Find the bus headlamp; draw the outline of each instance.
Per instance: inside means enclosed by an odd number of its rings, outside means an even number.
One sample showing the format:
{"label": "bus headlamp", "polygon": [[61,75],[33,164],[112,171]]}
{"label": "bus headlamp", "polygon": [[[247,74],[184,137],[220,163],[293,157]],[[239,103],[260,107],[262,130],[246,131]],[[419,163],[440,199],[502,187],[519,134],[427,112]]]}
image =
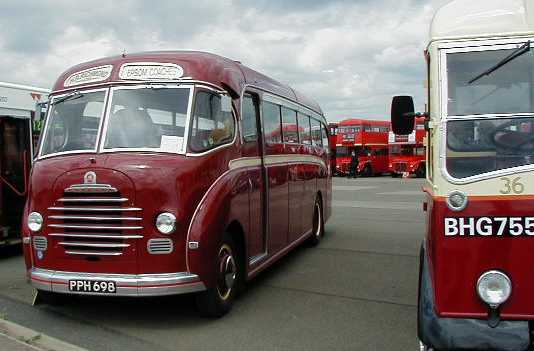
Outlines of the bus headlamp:
{"label": "bus headlamp", "polygon": [[449,195],[447,199],[447,205],[451,210],[456,211],[460,211],[464,209],[467,205],[468,199],[467,201],[467,196],[465,193],[458,191],[454,191],[449,194]]}
{"label": "bus headlamp", "polygon": [[175,215],[166,212],[158,215],[156,219],[156,227],[160,233],[165,234],[170,234],[175,231],[176,225],[176,219]]}
{"label": "bus headlamp", "polygon": [[28,217],[27,222],[27,224],[29,228],[32,232],[38,232],[42,227],[43,222],[43,218],[41,214],[37,212],[31,212]]}
{"label": "bus headlamp", "polygon": [[494,270],[488,271],[482,274],[478,280],[477,285],[477,291],[480,298],[493,309],[498,308],[503,303],[507,301],[511,294],[512,289],[511,282],[507,275],[499,271]]}

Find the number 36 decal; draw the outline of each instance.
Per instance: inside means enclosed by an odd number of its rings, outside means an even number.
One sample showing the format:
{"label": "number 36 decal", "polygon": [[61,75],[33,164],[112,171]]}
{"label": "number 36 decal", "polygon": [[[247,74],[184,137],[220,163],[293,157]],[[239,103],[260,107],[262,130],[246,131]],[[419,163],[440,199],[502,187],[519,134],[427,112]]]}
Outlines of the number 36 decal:
{"label": "number 36 decal", "polygon": [[502,178],[500,179],[504,181],[504,188],[500,190],[501,195],[502,194],[509,194],[513,193],[516,194],[520,194],[524,192],[524,184],[520,182],[521,178],[522,177],[516,177],[512,179],[507,177],[500,177]]}

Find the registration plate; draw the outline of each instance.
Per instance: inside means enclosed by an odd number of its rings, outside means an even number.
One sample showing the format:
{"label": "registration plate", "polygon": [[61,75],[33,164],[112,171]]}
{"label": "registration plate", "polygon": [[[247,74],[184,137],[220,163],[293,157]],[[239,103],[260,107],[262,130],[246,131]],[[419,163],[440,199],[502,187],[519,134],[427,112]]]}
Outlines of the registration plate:
{"label": "registration plate", "polygon": [[75,292],[90,293],[105,293],[112,294],[116,293],[116,283],[112,281],[83,280],[69,280],[69,291]]}

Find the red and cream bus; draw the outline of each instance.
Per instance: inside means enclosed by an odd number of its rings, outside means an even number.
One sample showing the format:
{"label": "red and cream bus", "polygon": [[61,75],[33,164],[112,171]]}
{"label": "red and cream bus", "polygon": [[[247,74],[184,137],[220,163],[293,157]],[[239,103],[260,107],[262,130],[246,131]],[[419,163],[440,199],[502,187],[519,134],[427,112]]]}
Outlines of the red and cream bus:
{"label": "red and cream bus", "polygon": [[392,177],[396,177],[413,174],[419,178],[424,178],[426,171],[426,159],[424,143],[425,134],[424,117],[417,118],[414,130],[409,135],[399,135],[389,131],[389,171]]}
{"label": "red and cream bus", "polygon": [[46,101],[49,90],[41,88],[4,82],[0,82],[0,247],[6,246],[17,245],[21,244],[20,225],[28,188],[28,182],[33,154],[33,143],[34,135],[38,134],[38,130],[33,128],[33,122],[39,120],[40,115],[35,118],[36,105]]}
{"label": "red and cream bus", "polygon": [[[479,0],[465,1],[454,0],[438,10],[432,22],[426,56],[428,69],[427,156],[427,181],[424,187],[427,230],[421,250],[420,261],[418,309],[418,332],[421,350],[473,350],[520,351],[533,350],[534,312],[534,266],[532,262],[534,247],[534,63],[533,51],[534,31],[534,2],[529,0],[487,1]],[[414,127],[414,100],[408,96],[398,96],[392,102],[392,127],[397,134],[409,134]]]}
{"label": "red and cream bus", "polygon": [[[237,288],[305,240],[316,245],[324,232],[324,224],[331,214],[331,181],[327,124],[320,107],[314,102],[290,88],[237,62],[209,53],[176,51],[139,53],[101,59],[72,67],[60,76],[52,91],[46,121],[32,175],[22,230],[28,278],[37,291],[36,301],[57,299],[59,294],[146,296],[197,293],[199,311],[210,316],[220,316],[230,310]],[[290,126],[291,133],[279,133],[281,126]]]}
{"label": "red and cream bus", "polygon": [[357,172],[364,176],[370,176],[388,172],[388,135],[390,127],[390,122],[377,120],[355,119],[346,119],[338,123],[338,132],[336,146],[336,172],[346,176],[349,172],[351,157],[353,150],[358,156],[359,162]]}

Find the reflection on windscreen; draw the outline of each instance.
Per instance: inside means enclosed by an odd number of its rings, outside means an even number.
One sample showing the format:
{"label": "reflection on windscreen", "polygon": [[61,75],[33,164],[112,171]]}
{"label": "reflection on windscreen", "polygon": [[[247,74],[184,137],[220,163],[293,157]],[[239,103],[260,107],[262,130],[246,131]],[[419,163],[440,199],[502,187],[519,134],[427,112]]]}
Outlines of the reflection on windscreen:
{"label": "reflection on windscreen", "polygon": [[448,173],[457,178],[463,178],[480,174],[534,163],[534,118],[507,118],[452,121],[447,121],[447,145],[446,160]]}
{"label": "reflection on windscreen", "polygon": [[121,148],[149,148],[169,152],[179,152],[182,148],[190,89],[165,88],[161,89],[141,88],[139,89],[120,89],[113,92],[112,102],[107,131],[104,147],[108,149]]}
{"label": "reflection on windscreen", "polygon": [[448,97],[448,116],[486,114],[506,114],[534,112],[534,95],[531,91],[534,81],[534,49],[496,70],[492,73],[483,77],[472,84],[467,83],[474,77],[497,63],[514,51],[510,50],[499,50],[478,52],[452,53],[447,55]]}
{"label": "reflection on windscreen", "polygon": [[79,97],[52,104],[45,133],[45,138],[42,144],[41,155],[46,155],[63,152],[78,151],[94,151],[96,147],[97,136],[104,106],[105,92],[99,90],[98,92],[84,93]]}

